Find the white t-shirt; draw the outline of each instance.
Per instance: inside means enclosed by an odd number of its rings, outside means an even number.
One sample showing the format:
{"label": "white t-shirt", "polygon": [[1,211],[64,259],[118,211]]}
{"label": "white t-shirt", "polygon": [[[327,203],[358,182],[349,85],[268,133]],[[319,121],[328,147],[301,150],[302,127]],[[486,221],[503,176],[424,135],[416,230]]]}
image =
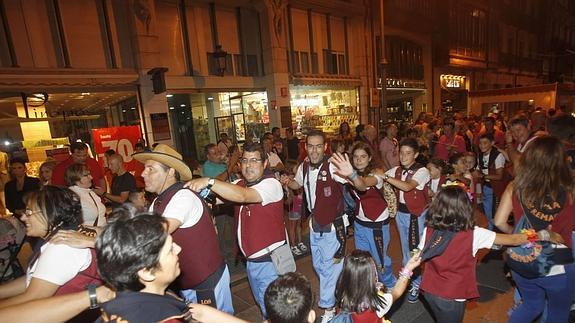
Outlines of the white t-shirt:
{"label": "white t-shirt", "polygon": [[[201,201],[197,195],[188,190],[183,189],[176,192],[166,207],[162,216],[180,221],[182,223],[179,227],[184,228],[191,227],[197,223],[198,223],[203,213],[203,206]],[[148,210],[153,211],[155,200],[154,201]]]}
{"label": "white t-shirt", "polygon": [[[421,167],[416,171],[412,177],[412,179],[416,181],[418,185],[415,189],[419,190],[423,190],[425,186],[429,181],[431,177],[429,171],[426,167]],[[389,177],[395,177],[396,169],[401,166],[396,166],[386,172]],[[404,191],[399,190],[399,202],[405,204]],[[408,173],[403,171],[402,170],[401,180],[404,181],[406,180]]]}
{"label": "white t-shirt", "polygon": [[[488,175],[489,170],[488,169],[488,165],[490,154],[494,150],[492,149],[489,153],[485,155],[484,153],[483,158],[483,165],[478,165],[478,167],[482,172],[483,174]],[[494,163],[495,169],[499,169],[504,167],[505,165],[505,157],[500,153],[496,158]]]}
{"label": "white t-shirt", "polygon": [[47,241],[41,248],[41,253],[37,260],[27,269],[26,282],[26,286],[28,286],[32,278],[36,278],[44,280],[57,285],[61,286],[71,280],[80,272],[88,268],[92,259],[90,250],[86,248],[82,249],[76,248],[61,244],[53,244]]}
{"label": "white t-shirt", "polygon": [[91,226],[95,224],[97,218],[98,220],[98,226],[103,226],[106,224],[106,220],[105,216],[106,208],[102,202],[100,197],[94,192],[90,189],[82,188],[78,186],[74,185],[75,186],[68,187],[79,196],[82,207],[83,219],[83,224]]}
{"label": "white t-shirt", "polygon": [[437,194],[439,187],[438,188],[439,184],[440,178],[436,178],[438,179],[430,179],[430,187],[431,191],[435,194]]}
{"label": "white t-shirt", "polygon": [[[304,188],[304,193],[306,196],[308,209],[311,213],[315,205],[316,191],[316,186],[319,173],[319,168],[313,170],[309,169],[305,178],[304,179],[303,172],[303,167],[304,163],[301,163],[298,168],[295,177],[295,181]],[[336,169],[334,165],[330,163],[329,166],[329,171],[333,180],[342,184],[346,183],[346,180],[336,174]],[[328,175],[326,173],[321,175],[322,178]]]}
{"label": "white t-shirt", "polygon": [[[359,204],[359,211],[357,217],[359,220],[363,221],[367,221],[371,222],[372,220],[368,219],[364,212],[363,207],[360,202]],[[373,176],[377,179],[377,183],[375,187],[369,187],[368,190],[375,189],[381,189],[383,186],[383,178],[377,175],[369,174],[369,176]],[[388,209],[386,208],[378,217],[374,222],[376,222],[383,221],[387,219],[389,215]],[[356,195],[359,199],[359,195],[356,194]]]}
{"label": "white t-shirt", "polygon": [[[277,179],[273,178],[267,178],[254,185],[249,187],[250,188],[256,190],[260,196],[262,200],[261,205],[265,206],[269,204],[283,200],[283,189],[281,183]],[[253,254],[248,258],[257,258],[266,254],[272,251],[285,243],[285,240],[282,240],[271,245]],[[245,256],[242,246],[241,231],[241,217],[238,217],[238,227],[237,232],[238,244]],[[245,206],[241,204],[240,209],[240,215],[244,207]],[[235,184],[240,180],[237,180],[233,183]]]}

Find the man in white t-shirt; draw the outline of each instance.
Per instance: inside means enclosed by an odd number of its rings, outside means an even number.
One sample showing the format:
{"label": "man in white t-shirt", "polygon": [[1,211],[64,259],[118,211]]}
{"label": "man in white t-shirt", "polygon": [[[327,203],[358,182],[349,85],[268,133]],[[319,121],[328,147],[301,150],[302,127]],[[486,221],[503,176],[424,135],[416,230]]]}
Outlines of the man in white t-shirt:
{"label": "man in white t-shirt", "polygon": [[[481,171],[482,185],[483,203],[484,213],[488,221],[488,229],[492,231],[494,227],[493,218],[495,206],[494,185],[499,184],[503,177],[505,162],[505,157],[498,150],[494,148],[494,138],[492,133],[485,133],[480,136],[479,142],[479,146],[481,153],[478,158],[478,163],[477,168]],[[499,195],[503,192],[496,188],[495,195]]]}
{"label": "man in white t-shirt", "polygon": [[180,293],[183,298],[192,303],[210,304],[222,311],[233,314],[233,309],[230,286],[230,275],[219,246],[217,235],[206,205],[195,192],[183,188],[181,181],[191,180],[192,176],[191,170],[183,161],[181,155],[168,145],[158,144],[152,152],[139,153],[132,155],[135,159],[144,163],[145,168],[141,175],[144,179],[146,191],[158,194],[157,198],[151,204],[149,211],[159,213],[168,220],[168,230],[174,240],[182,249],[179,255],[181,270],[181,274],[178,279],[178,284],[181,288]]}
{"label": "man in white t-shirt", "polygon": [[264,294],[269,284],[277,278],[279,274],[285,273],[287,269],[278,267],[279,264],[274,261],[282,250],[288,261],[294,265],[288,271],[295,271],[295,264],[289,246],[286,242],[286,231],[283,219],[283,190],[280,182],[270,174],[265,174],[268,161],[262,146],[257,144],[245,144],[240,162],[243,179],[238,180],[231,184],[222,181],[204,177],[190,181],[187,185],[194,191],[199,192],[206,188],[210,189],[221,198],[237,204],[235,215],[237,226],[237,234],[238,246],[247,259],[247,275],[253,295],[265,318],[266,314],[264,300]]}

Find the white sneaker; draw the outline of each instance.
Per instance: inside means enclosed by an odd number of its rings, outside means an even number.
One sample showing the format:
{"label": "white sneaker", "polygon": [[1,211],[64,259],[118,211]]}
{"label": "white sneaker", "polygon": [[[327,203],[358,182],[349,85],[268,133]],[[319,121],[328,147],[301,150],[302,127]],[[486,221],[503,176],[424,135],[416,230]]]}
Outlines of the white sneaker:
{"label": "white sneaker", "polygon": [[302,251],[299,250],[297,246],[292,246],[291,249],[291,251],[294,256],[298,256],[302,255]]}
{"label": "white sneaker", "polygon": [[325,310],[323,315],[322,316],[321,323],[327,323],[332,320],[335,315],[335,308],[334,308],[330,310]]}
{"label": "white sneaker", "polygon": [[302,253],[307,253],[308,249],[308,248],[303,242],[299,242],[297,246]]}

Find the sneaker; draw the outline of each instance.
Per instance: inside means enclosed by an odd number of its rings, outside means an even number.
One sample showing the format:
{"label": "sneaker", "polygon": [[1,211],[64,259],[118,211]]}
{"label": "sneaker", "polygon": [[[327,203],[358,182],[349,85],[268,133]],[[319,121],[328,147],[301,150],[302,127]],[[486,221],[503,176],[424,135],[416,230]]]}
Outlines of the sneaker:
{"label": "sneaker", "polygon": [[298,243],[297,248],[299,248],[299,250],[303,253],[307,253],[308,249],[308,248],[303,242],[299,242],[301,243]]}
{"label": "sneaker", "polygon": [[323,314],[321,319],[321,323],[327,323],[331,321],[335,315],[335,308],[331,308],[333,309],[326,309]]}
{"label": "sneaker", "polygon": [[298,256],[302,255],[302,251],[296,246],[292,246],[291,249],[291,251],[294,256]]}
{"label": "sneaker", "polygon": [[412,285],[409,290],[407,297],[407,301],[410,303],[414,303],[418,302],[419,294],[419,287],[417,286]]}

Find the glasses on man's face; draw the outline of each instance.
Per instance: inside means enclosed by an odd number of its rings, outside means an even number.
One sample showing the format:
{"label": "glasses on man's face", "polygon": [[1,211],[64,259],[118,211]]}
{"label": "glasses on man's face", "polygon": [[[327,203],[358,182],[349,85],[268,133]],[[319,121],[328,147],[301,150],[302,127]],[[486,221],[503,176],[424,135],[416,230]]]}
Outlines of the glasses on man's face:
{"label": "glasses on man's face", "polygon": [[84,174],[83,172],[82,177],[86,177],[91,176],[91,173],[89,172],[85,173]]}
{"label": "glasses on man's face", "polygon": [[248,159],[246,158],[242,158],[239,160],[241,164],[257,164],[262,162],[264,160],[262,159],[252,158]]}
{"label": "glasses on man's face", "polygon": [[306,149],[314,151],[312,150],[320,151],[324,149],[324,144],[322,144],[314,145],[306,144]]}

